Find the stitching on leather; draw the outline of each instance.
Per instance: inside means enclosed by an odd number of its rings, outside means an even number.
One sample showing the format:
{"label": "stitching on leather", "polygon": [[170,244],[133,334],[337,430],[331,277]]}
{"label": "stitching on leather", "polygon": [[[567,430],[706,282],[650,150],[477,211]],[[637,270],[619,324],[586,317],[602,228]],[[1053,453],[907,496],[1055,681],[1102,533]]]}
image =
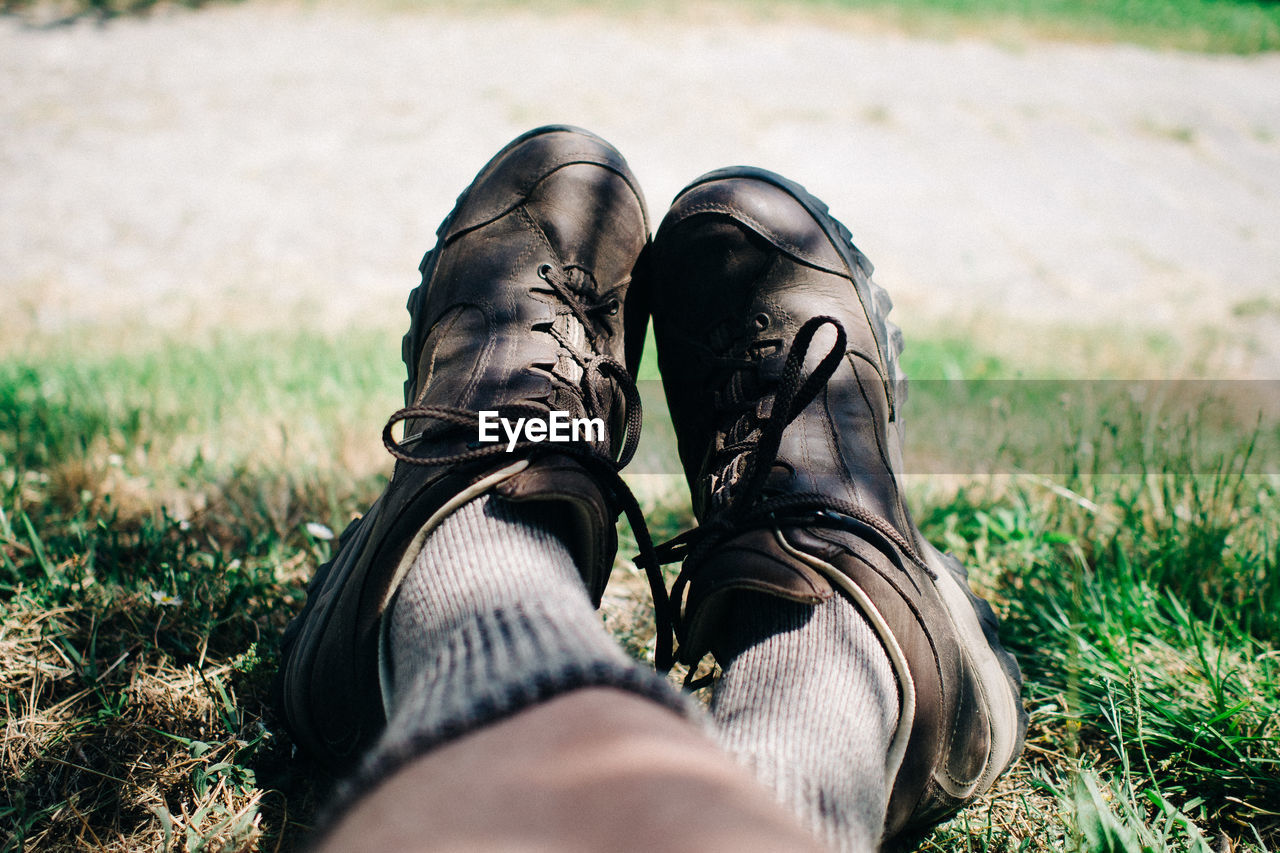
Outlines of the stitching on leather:
{"label": "stitching on leather", "polygon": [[749,224],[756,230],[765,235],[785,251],[816,265],[825,267],[825,263],[812,253],[778,234],[776,230],[767,226],[755,217],[743,211],[718,202],[696,202],[687,205],[685,209],[692,215],[703,213],[722,213]]}
{"label": "stitching on leather", "polygon": [[577,159],[570,160],[558,165],[539,178],[529,187],[529,192],[538,183],[565,167],[573,165],[594,165],[612,172],[624,181],[636,199],[642,213],[642,219],[648,232],[648,217],[639,187],[632,176],[623,164],[618,164],[611,158],[607,158],[601,155],[593,157],[587,154],[573,154]]}
{"label": "stitching on leather", "polygon": [[[901,500],[899,494],[899,484],[888,456],[888,450],[881,438],[879,424],[875,424],[872,431],[875,438],[878,456],[884,468],[893,487],[895,500],[892,509],[895,516],[895,520],[902,529],[910,529],[911,527],[901,510]],[[866,389],[854,363],[850,362],[860,395],[869,408],[874,412],[874,406],[868,396]],[[846,361],[851,355],[846,352]]]}
{"label": "stitching on leather", "polygon": [[[988,757],[976,776],[967,779],[958,777],[952,773],[947,761],[944,759],[940,761],[944,775],[959,787],[967,787],[979,783],[990,762],[990,743],[988,743]],[[984,711],[988,707],[985,688],[980,679],[975,678],[982,700],[982,715],[989,732],[991,727],[991,719]],[[961,716],[956,708],[952,725],[951,737],[947,744],[956,743],[961,724]],[[946,758],[950,758],[950,752],[948,748]],[[944,791],[948,797],[953,796]]]}
{"label": "stitching on leather", "polygon": [[[942,662],[934,641],[924,626],[923,613],[917,604],[899,588],[897,583],[866,556],[855,553],[855,558],[874,574],[878,576],[895,590],[924,632],[933,653],[934,667],[940,686],[945,687],[947,681],[941,667]],[[938,741],[933,760],[935,767],[939,767],[948,778],[959,786],[966,786],[975,781],[956,778],[946,765],[944,756],[948,754],[947,744],[955,742],[962,721],[959,714],[953,714],[951,741]]]}
{"label": "stitching on leather", "polygon": [[[847,461],[834,423],[835,419],[831,414],[829,386],[824,386],[822,393],[822,402],[826,415],[824,419],[828,441],[835,457],[846,472],[851,468]],[[852,479],[850,484],[853,488],[853,503],[858,504],[862,503],[858,499],[856,484]]]}
{"label": "stitching on leather", "polygon": [[486,303],[478,307],[484,319],[486,336],[478,359],[476,363],[476,369],[472,371],[471,376],[465,387],[466,396],[461,399],[471,399],[479,385],[480,378],[486,370],[492,358],[494,349],[493,330],[496,324],[496,318],[491,306]]}
{"label": "stitching on leather", "polygon": [[[527,206],[521,205],[517,211],[517,215],[521,217],[533,230],[540,241],[550,254],[558,260],[561,260],[559,253],[556,252],[549,239],[542,228],[528,211]],[[522,261],[529,257],[529,251],[523,251],[518,259]]]}

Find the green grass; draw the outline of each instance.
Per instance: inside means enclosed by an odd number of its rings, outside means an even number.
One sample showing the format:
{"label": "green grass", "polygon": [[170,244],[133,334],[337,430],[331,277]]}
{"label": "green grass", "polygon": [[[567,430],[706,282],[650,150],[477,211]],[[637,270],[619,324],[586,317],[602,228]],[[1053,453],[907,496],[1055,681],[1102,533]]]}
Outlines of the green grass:
{"label": "green grass", "polygon": [[[441,8],[475,14],[522,7],[553,13],[589,9],[620,15],[657,14],[661,16],[747,14],[769,18],[782,14],[816,16],[822,23],[840,26],[860,26],[871,23],[931,37],[975,36],[991,38],[1006,44],[1018,44],[1031,37],[1093,42],[1129,42],[1152,47],[1221,53],[1249,54],[1280,49],[1280,3],[1270,0],[751,0],[730,3],[726,0],[563,0],[533,3],[526,0],[396,0],[340,0],[379,9],[390,8],[398,11]],[[201,7],[207,0],[0,0],[0,13],[28,15],[43,7],[69,19],[82,16],[100,19],[146,14],[167,4]]]}
{"label": "green grass", "polygon": [[744,14],[770,19],[784,15],[810,17],[824,25],[843,27],[886,26],[913,34],[942,38],[965,36],[991,39],[1013,46],[1035,37],[1082,42],[1129,42],[1151,47],[1222,53],[1248,54],[1280,49],[1280,5],[1272,0],[745,0],[736,3],[725,0],[657,0],[556,0],[534,4],[521,0],[379,0],[397,9],[448,8],[480,12],[524,6],[552,12],[587,8],[622,15],[697,16],[701,19]]}
{"label": "green grass", "polygon": [[[315,770],[296,758],[266,696],[280,630],[302,600],[305,582],[332,545],[319,524],[336,531],[376,495],[388,466],[376,435],[400,396],[396,335],[357,330],[337,335],[241,336],[74,357],[54,345],[0,358],[0,680],[4,695],[0,788],[0,843],[7,849],[293,849],[302,844],[324,791]],[[913,478],[914,507],[926,535],[960,555],[1004,618],[1004,635],[1025,669],[1031,724],[1026,755],[992,792],[924,842],[925,850],[1218,850],[1224,835],[1241,851],[1280,846],[1280,497],[1275,474],[1260,472],[1257,448],[1271,427],[1202,429],[1207,413],[1162,411],[1125,395],[1100,398],[1088,417],[1039,389],[1016,406],[1055,426],[1036,450],[1039,467],[1008,463],[997,476]],[[908,346],[908,369],[918,376],[1008,378],[1023,368],[970,344],[945,340]],[[604,607],[608,627],[637,656],[653,645],[644,589],[625,546]],[[955,413],[919,383],[907,417],[925,458],[945,454]],[[690,521],[677,481],[644,497],[657,536],[669,535]],[[673,452],[654,429],[652,454]],[[1011,420],[1002,429],[1022,433],[1024,421]],[[993,455],[1013,452],[997,440]]]}
{"label": "green grass", "polygon": [[243,337],[73,360],[58,346],[34,359],[11,356],[0,363],[0,648],[6,730],[0,832],[5,848],[48,849],[103,845],[125,850],[215,847],[241,848],[260,835],[300,839],[314,804],[309,778],[286,759],[289,750],[267,708],[266,690],[282,625],[301,602],[303,585],[330,545],[307,522],[338,528],[377,494],[382,458],[366,441],[400,391],[401,370],[387,336],[364,332],[341,336]]}
{"label": "green grass", "polygon": [[1090,42],[1129,42],[1157,48],[1244,54],[1280,49],[1280,5],[1272,0],[737,0],[696,0],[557,0],[535,3],[522,0],[378,0],[396,9],[449,8],[478,13],[524,6],[552,12],[587,8],[622,15],[696,16],[704,20],[726,15],[751,15],[769,20],[784,15],[811,17],[823,25],[857,27],[871,26],[888,27],[928,37],[951,38],[959,35],[991,39],[1013,46],[1034,38]]}
{"label": "green grass", "polygon": [[949,32],[1035,35],[1089,41],[1126,41],[1156,47],[1245,54],[1280,49],[1280,4],[1263,0],[1069,0],[899,0],[798,0],[797,4],[842,10],[868,10],[891,17],[909,30],[941,35]]}

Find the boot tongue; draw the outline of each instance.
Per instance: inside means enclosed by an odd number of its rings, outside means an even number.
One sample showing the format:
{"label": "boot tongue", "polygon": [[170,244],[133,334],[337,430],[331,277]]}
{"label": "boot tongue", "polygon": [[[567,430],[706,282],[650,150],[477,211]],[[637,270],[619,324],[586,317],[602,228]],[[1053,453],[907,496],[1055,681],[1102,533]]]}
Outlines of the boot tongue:
{"label": "boot tongue", "polygon": [[[569,347],[579,352],[585,352],[589,350],[586,330],[575,316],[567,312],[559,315],[553,323],[553,329]],[[583,372],[581,365],[562,347],[557,355],[557,362],[553,371],[572,384],[582,380]]]}

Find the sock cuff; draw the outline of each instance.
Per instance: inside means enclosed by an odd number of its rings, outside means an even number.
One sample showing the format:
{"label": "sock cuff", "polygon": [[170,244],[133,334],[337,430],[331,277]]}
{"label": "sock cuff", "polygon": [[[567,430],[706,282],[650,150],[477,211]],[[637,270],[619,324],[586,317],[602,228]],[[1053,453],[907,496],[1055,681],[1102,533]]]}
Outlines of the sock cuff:
{"label": "sock cuff", "polygon": [[630,658],[610,640],[594,613],[586,611],[587,618],[573,618],[577,610],[535,600],[481,612],[456,628],[426,656],[407,683],[394,685],[395,705],[385,732],[353,776],[338,786],[331,814],[344,814],[356,800],[415,758],[461,736],[570,691],[592,687],[611,687],[644,697],[690,719],[699,719],[693,702],[659,674]]}

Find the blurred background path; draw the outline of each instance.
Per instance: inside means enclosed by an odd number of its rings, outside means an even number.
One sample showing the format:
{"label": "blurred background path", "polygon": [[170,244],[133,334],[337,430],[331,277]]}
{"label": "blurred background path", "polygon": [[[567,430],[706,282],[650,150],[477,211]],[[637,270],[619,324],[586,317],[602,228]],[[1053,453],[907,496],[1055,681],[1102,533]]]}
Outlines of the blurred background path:
{"label": "blurred background path", "polygon": [[0,328],[10,352],[28,336],[90,325],[96,335],[141,326],[196,332],[226,324],[252,328],[298,323],[329,329],[352,323],[403,325],[403,303],[433,230],[478,168],[510,137],[537,124],[566,121],[593,129],[623,150],[646,188],[655,226],[676,190],[704,171],[736,162],[764,166],[794,177],[829,203],[876,265],[906,330],[961,329],[999,341],[1009,317],[1030,341],[1046,325],[1164,335],[1179,366],[1198,348],[1214,352],[1208,373],[1280,377],[1280,55],[1207,57],[1124,46],[919,39],[835,19],[620,15],[578,11],[540,17],[529,12],[402,11],[253,4],[38,30],[0,19]]}

